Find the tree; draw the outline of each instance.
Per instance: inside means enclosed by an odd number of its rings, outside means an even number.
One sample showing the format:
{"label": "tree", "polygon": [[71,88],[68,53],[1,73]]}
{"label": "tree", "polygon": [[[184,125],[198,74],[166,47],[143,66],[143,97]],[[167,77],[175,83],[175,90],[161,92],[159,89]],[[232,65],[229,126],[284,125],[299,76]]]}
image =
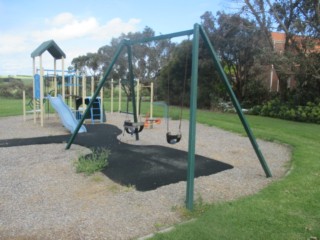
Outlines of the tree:
{"label": "tree", "polygon": [[[259,40],[259,32],[252,23],[246,20],[242,19],[237,15],[229,15],[221,13],[218,19],[214,18],[210,12],[206,12],[202,17],[202,24],[212,40],[215,48],[221,57],[222,63],[228,73],[229,77],[238,96],[239,100],[247,100],[246,95],[247,86],[254,86],[258,85],[250,83],[255,80],[253,75],[256,62],[255,58],[262,43]],[[170,99],[170,104],[179,105],[181,104],[182,93],[185,92],[185,99],[182,100],[187,106],[189,102],[191,63],[191,41],[184,41],[178,44],[172,53],[169,62],[162,70],[160,76],[160,86],[162,99],[168,99],[168,94]],[[201,41],[199,51],[199,63],[198,67],[199,71],[198,92],[198,107],[203,108],[216,108],[215,104],[221,100],[227,100],[227,94],[223,84],[218,75],[208,50]],[[187,73],[186,86],[184,87],[184,75],[187,58]],[[263,94],[259,93],[259,100]]]}
{"label": "tree", "polygon": [[[113,58],[118,47],[121,41],[124,37],[125,36],[122,36],[118,38],[112,38],[110,42],[110,45],[106,45],[99,48],[98,51],[99,56],[100,54],[100,59],[102,67],[102,72],[105,72],[107,68],[111,63],[112,58]],[[126,73],[128,68],[126,55],[125,55],[123,51],[119,56],[114,66],[111,76],[111,78],[115,80],[116,81],[120,79],[126,79],[127,77]]]}
{"label": "tree", "polygon": [[169,60],[165,66],[161,70],[159,78],[159,92],[158,94],[161,99],[166,101],[169,104],[180,106],[182,105],[187,106],[189,103],[188,99],[189,93],[191,66],[191,41],[185,40],[174,48],[172,52],[168,52],[168,56]]}
{"label": "tree", "polygon": [[254,73],[253,69],[259,65],[261,65],[258,57],[265,48],[267,43],[261,39],[262,32],[258,29],[253,21],[243,18],[238,14],[228,14],[219,12],[216,22],[217,27],[215,31],[213,31],[212,38],[216,49],[219,54],[220,58],[235,92],[240,102],[244,100],[246,96],[246,85],[251,81],[255,81],[257,77]]}
{"label": "tree", "polygon": [[[192,52],[192,41],[188,40],[184,40],[174,48],[170,54],[169,60],[166,66],[161,69],[159,80],[159,96],[169,104],[180,106],[189,106],[190,98],[190,89],[192,57],[191,50]],[[203,44],[200,44],[199,49],[198,72],[198,100],[198,107],[201,108],[211,109],[216,107],[215,104],[220,99],[224,99],[226,95],[226,92],[221,81],[219,81],[219,78],[208,50]]]}
{"label": "tree", "polygon": [[[135,78],[139,80],[142,84],[147,83],[151,81],[155,81],[158,75],[161,68],[166,64],[167,60],[167,54],[174,45],[170,40],[163,40],[161,41],[156,41],[139,44],[132,46],[132,59],[133,71]],[[103,72],[109,65],[114,55],[116,50],[123,39],[133,40],[151,37],[155,36],[155,32],[149,27],[145,27],[143,32],[137,32],[133,33],[123,34],[118,38],[113,38],[110,43],[110,45],[106,45],[98,49],[98,54],[100,55],[100,59]],[[123,81],[128,79],[128,56],[126,51],[124,50],[119,56],[114,66],[111,76],[115,81],[119,80],[119,79]],[[130,89],[126,83],[122,86],[129,96],[131,95]]]}
{"label": "tree", "polygon": [[[143,83],[152,81],[157,75],[159,71],[164,65],[167,61],[167,54],[175,45],[169,40],[162,40],[160,41],[152,41],[133,46],[133,57],[134,73],[137,78]],[[155,32],[149,27],[145,27],[144,31],[141,33],[129,34],[126,38],[133,39],[139,39],[153,37],[155,36]]]}
{"label": "tree", "polygon": [[95,76],[100,75],[101,71],[100,64],[100,55],[97,53],[87,53],[87,59],[86,64],[88,69],[90,73],[90,75]]}
{"label": "tree", "polygon": [[83,55],[73,59],[71,63],[72,63],[73,67],[76,71],[79,71],[79,73],[86,73],[86,64],[87,60],[88,60],[86,55]]}
{"label": "tree", "polygon": [[297,81],[297,88],[295,92],[297,93],[295,97],[298,104],[306,104],[307,101],[314,101],[319,96],[320,80],[320,68],[318,60],[320,59],[319,51],[315,51],[315,46],[319,45],[320,29],[320,13],[319,9],[320,5],[318,0],[314,1],[307,0],[285,1],[281,0],[271,4],[269,0],[267,1],[270,6],[272,15],[274,16],[278,25],[278,30],[286,32],[285,50],[284,55],[288,57],[291,62],[292,73]]}
{"label": "tree", "polygon": [[[270,0],[246,0],[243,9],[245,13],[251,13],[255,20],[266,35],[272,31],[272,26],[276,26],[277,30],[285,33],[285,40],[284,49],[282,53],[274,51],[273,43],[269,41],[270,46],[273,51],[266,53],[266,58],[270,60],[270,64],[273,64],[277,72],[279,78],[281,99],[284,101],[288,100],[288,90],[287,81],[290,77],[295,76],[298,82],[297,91],[299,93],[301,86],[304,90],[309,84],[309,91],[313,91],[315,85],[319,85],[320,73],[319,64],[311,59],[317,59],[317,54],[314,50],[314,46],[319,45],[320,27],[320,7],[319,0],[314,1],[308,0],[290,0],[292,1],[280,0],[271,2]],[[305,71],[305,63],[308,63],[308,72],[312,72],[308,77],[300,71]],[[269,19],[269,21],[262,21],[262,19]]]}

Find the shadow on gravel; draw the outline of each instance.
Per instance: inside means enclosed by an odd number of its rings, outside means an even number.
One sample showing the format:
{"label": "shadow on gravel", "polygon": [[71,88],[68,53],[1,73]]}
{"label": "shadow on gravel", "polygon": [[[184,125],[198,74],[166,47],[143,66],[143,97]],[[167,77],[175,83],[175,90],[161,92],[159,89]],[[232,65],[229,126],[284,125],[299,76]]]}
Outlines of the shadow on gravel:
{"label": "shadow on gravel", "polygon": [[[118,128],[112,125],[102,124],[98,125],[86,125],[88,132],[79,134],[73,143],[90,148],[96,148],[100,147],[110,149],[111,153],[108,159],[108,167],[102,172],[107,176],[114,181],[125,186],[135,186],[136,190],[141,191],[149,191],[165,185],[176,183],[180,181],[186,181],[187,169],[187,152],[166,147],[154,145],[142,146],[131,145],[118,141],[117,136],[123,132]],[[195,168],[195,177],[206,176],[233,168],[233,166],[219,161],[196,155]],[[65,143],[69,140],[70,135],[54,136],[20,139],[0,140],[0,147],[10,147],[28,145],[37,145],[55,143]]]}

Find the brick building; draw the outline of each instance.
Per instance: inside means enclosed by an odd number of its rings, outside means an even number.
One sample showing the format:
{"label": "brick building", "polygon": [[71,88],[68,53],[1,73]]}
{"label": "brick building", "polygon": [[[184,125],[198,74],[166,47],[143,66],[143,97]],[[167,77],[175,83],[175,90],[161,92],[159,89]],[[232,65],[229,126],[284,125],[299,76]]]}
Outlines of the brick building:
{"label": "brick building", "polygon": [[[269,90],[278,92],[279,90],[279,79],[273,65],[272,65],[270,66],[269,66],[267,71],[268,73],[266,79],[266,84]],[[279,53],[283,53],[285,47],[286,33],[272,32],[271,35],[274,50]],[[294,74],[287,79],[287,84],[288,88],[293,89],[296,87],[296,81],[294,78]],[[303,43],[304,45],[304,38],[300,36],[295,36],[295,41],[298,45],[302,46]],[[309,51],[313,51],[320,52],[320,40],[317,40],[318,44],[313,48]]]}

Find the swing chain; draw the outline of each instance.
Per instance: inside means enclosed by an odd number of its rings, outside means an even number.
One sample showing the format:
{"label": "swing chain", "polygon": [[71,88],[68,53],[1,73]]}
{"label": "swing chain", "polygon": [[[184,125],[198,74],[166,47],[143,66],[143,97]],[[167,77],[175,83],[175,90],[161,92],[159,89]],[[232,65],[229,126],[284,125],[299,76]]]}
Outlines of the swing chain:
{"label": "swing chain", "polygon": [[[167,131],[166,138],[168,143],[170,144],[174,144],[179,143],[182,137],[181,130],[182,120],[183,110],[184,104],[185,92],[187,77],[188,69],[188,65],[189,51],[187,50],[185,61],[184,77],[183,82],[183,92],[181,97],[181,101],[179,121],[179,130],[177,134],[171,134],[171,132],[169,130],[169,118],[167,121]],[[168,104],[170,104],[170,86],[169,82],[170,78],[170,70],[168,70]],[[190,35],[188,35],[188,43],[190,40]]]}
{"label": "swing chain", "polygon": [[[182,120],[183,111],[185,95],[186,89],[185,91],[187,78],[188,66],[188,64],[189,52],[187,48],[187,52],[185,60],[185,66],[183,86],[183,91],[181,99],[180,116],[179,128],[179,132],[181,132],[181,128]],[[190,40],[190,35],[188,35],[188,43]]]}

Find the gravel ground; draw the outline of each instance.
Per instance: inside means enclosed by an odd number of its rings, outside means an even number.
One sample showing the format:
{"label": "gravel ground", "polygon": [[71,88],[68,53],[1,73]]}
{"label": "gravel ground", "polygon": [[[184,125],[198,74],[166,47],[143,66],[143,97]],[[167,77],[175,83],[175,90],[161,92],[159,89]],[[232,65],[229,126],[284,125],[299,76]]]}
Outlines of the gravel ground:
{"label": "gravel ground", "polygon": [[[184,205],[186,182],[181,182],[162,187],[152,191],[144,192],[135,191],[134,186],[121,186],[113,182],[104,175],[100,173],[88,177],[84,175],[75,173],[74,162],[79,155],[86,154],[90,150],[73,144],[70,150],[64,150],[65,144],[38,145],[16,147],[0,148],[0,239],[135,239],[182,221],[178,208]],[[286,174],[291,155],[291,149],[284,145],[262,141],[258,141],[261,150],[273,174],[273,178],[266,178],[257,158],[247,138],[212,127],[197,124],[197,138],[196,153],[211,158],[233,165],[234,168],[220,173],[195,179],[195,199],[200,198],[205,202],[230,201],[246,195],[254,194],[272,182],[280,179]],[[68,134],[54,115],[44,121],[46,125],[42,128],[29,117],[25,122],[19,117],[0,118],[0,139],[25,138]],[[182,121],[182,139],[180,143],[175,145],[168,145],[165,140],[166,126],[164,122],[159,125],[155,125],[153,129],[146,129],[142,131],[138,143],[133,137],[126,135],[118,135],[121,141],[132,144],[144,145],[153,144],[187,150],[188,138],[188,121]],[[120,129],[126,116],[115,113],[107,115],[108,124],[118,125]],[[170,129],[177,129],[178,122],[170,120]]]}

